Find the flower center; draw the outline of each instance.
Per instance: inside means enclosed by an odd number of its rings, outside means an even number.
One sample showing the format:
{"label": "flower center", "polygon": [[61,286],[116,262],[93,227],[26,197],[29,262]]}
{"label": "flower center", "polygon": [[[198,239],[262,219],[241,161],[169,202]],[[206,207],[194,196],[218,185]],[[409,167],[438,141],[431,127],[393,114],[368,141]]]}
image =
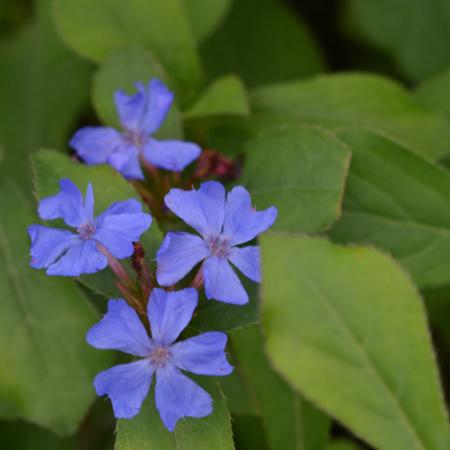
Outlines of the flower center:
{"label": "flower center", "polygon": [[156,346],[152,351],[149,356],[149,359],[151,363],[157,367],[163,367],[166,363],[168,361],[169,355],[169,349],[166,347],[160,346]]}
{"label": "flower center", "polygon": [[129,130],[125,130],[123,133],[123,137],[126,143],[133,146],[138,148],[142,148],[145,144],[146,142],[146,138],[144,134],[136,131]]}
{"label": "flower center", "polygon": [[216,237],[211,237],[208,241],[208,245],[211,251],[212,255],[223,258],[227,258],[229,255],[231,247],[228,238],[220,235]]}
{"label": "flower center", "polygon": [[77,231],[79,235],[82,240],[86,240],[90,239],[93,235],[95,233],[96,229],[94,225],[90,223],[86,223],[78,227]]}

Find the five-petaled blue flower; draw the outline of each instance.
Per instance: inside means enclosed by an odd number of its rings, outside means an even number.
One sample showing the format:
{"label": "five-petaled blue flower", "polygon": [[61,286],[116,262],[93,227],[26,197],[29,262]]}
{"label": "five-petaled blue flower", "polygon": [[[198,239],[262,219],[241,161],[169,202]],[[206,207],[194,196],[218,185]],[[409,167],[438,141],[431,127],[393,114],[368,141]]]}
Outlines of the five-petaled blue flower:
{"label": "five-petaled blue flower", "polygon": [[155,288],[150,296],[147,308],[147,314],[151,330],[151,339],[134,309],[121,299],[109,301],[107,313],[101,321],[90,329],[87,335],[88,343],[98,349],[115,349],[139,357],[138,361],[115,366],[98,374],[95,379],[94,385],[98,395],[108,395],[111,400],[116,418],[130,419],[138,413],[151,385],[153,374],[156,374],[155,399],[157,408],[164,425],[172,432],[178,420],[186,416],[200,418],[209,415],[212,411],[212,400],[209,394],[181,372],[181,370],[201,375],[223,376],[231,373],[233,369],[227,361],[224,351],[227,339],[226,334],[221,332],[207,332],[176,343],[173,343],[189,322],[197,305],[197,291],[191,288],[170,292]]}
{"label": "five-petaled blue flower", "polygon": [[147,87],[139,82],[135,84],[138,92],[130,96],[122,91],[115,92],[115,101],[123,131],[120,132],[110,127],[86,127],[79,130],[70,141],[70,145],[87,164],[109,164],[128,179],[144,179],[140,164],[140,158],[157,167],[173,171],[180,171],[200,155],[201,149],[196,144],[175,140],[160,141],[153,138],[152,134],[161,126],[171,106],[174,96],[172,92],[158,79],[152,79]]}
{"label": "five-petaled blue flower", "polygon": [[199,190],[184,191],[179,189],[173,189],[165,196],[165,203],[169,209],[200,233],[201,237],[185,232],[168,232],[157,254],[157,279],[161,286],[170,286],[180,280],[198,263],[204,260],[202,267],[207,298],[235,304],[244,304],[248,302],[248,296],[239,279],[229,263],[234,264],[246,276],[256,282],[260,282],[260,258],[259,247],[255,246],[237,247],[239,245],[250,241],[273,224],[277,215],[277,208],[271,207],[264,211],[258,212],[252,207],[249,192],[242,187],[236,187],[225,197],[225,190],[221,183],[211,181],[202,184]]}
{"label": "five-petaled blue flower", "polygon": [[105,268],[108,263],[104,248],[115,257],[120,259],[131,256],[134,250],[132,243],[139,240],[141,234],[149,228],[152,220],[151,216],[142,212],[140,203],[133,199],[114,203],[98,217],[94,218],[94,195],[92,187],[89,182],[84,200],[81,192],[75,184],[67,179],[61,179],[60,184],[60,192],[54,196],[42,199],[39,204],[38,212],[41,219],[48,220],[62,218],[67,225],[76,229],[76,233],[67,230],[47,227],[42,225],[31,225],[28,229],[31,240],[31,266],[35,268],[47,268],[47,275],[78,276],[85,273],[93,273]]}

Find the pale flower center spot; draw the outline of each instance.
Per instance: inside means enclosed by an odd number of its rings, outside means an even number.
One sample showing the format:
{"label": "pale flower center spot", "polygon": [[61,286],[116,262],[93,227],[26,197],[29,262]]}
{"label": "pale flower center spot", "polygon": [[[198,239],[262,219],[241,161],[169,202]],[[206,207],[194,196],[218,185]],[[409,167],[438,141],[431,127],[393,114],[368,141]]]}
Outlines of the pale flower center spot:
{"label": "pale flower center spot", "polygon": [[82,240],[87,240],[91,238],[92,238],[93,234],[95,233],[96,229],[94,225],[90,223],[86,223],[88,224],[84,224],[79,227],[78,227],[77,231],[79,235]]}
{"label": "pale flower center spot", "polygon": [[163,367],[167,362],[169,358],[169,351],[168,347],[158,346],[152,350],[152,351],[149,356],[149,359],[152,364],[157,367]]}

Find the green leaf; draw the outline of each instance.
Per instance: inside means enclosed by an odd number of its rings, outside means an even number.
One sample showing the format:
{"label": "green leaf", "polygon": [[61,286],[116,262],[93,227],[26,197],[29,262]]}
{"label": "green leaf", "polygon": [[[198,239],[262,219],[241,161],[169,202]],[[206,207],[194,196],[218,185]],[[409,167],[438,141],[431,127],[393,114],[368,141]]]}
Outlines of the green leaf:
{"label": "green leaf", "polygon": [[276,81],[281,81],[314,74],[321,72],[324,67],[323,58],[307,27],[291,9],[278,0],[235,0],[233,4],[231,10],[223,24],[211,38],[205,42],[202,48],[202,54],[209,79],[217,78],[231,72],[236,74],[243,79],[246,85],[253,86]]}
{"label": "green leaf", "polygon": [[349,0],[348,11],[351,16],[353,24],[377,46],[387,52],[404,72],[413,80],[421,80],[449,66],[450,56],[450,48],[448,44],[450,37],[450,3],[445,0],[428,1],[418,0],[379,0],[375,2],[371,0]]}
{"label": "green leaf", "polygon": [[38,449],[47,450],[75,450],[74,439],[72,438],[60,438],[49,432],[39,427],[21,422],[0,422],[0,432],[2,447],[9,450],[34,450]]}
{"label": "green leaf", "polygon": [[213,397],[213,413],[204,419],[188,418],[179,421],[173,433],[167,430],[162,423],[154,403],[154,389],[151,389],[149,396],[146,400],[140,413],[137,417],[131,420],[119,420],[117,428],[116,450],[230,450],[234,449],[231,430],[230,417],[221,391],[216,380],[209,378],[202,378],[201,386]]}
{"label": "green leaf", "polygon": [[227,355],[234,369],[231,375],[220,378],[220,385],[223,391],[228,409],[233,416],[237,415],[242,416],[259,416],[259,408],[249,385],[249,381],[243,373],[240,367],[237,366],[237,361],[231,359],[232,355]]}
{"label": "green leaf", "polygon": [[444,450],[450,447],[450,438],[447,415],[423,305],[420,296],[408,277],[391,258],[372,248],[339,246],[321,238],[298,237],[271,233],[261,238],[263,281],[262,317],[267,352],[276,369],[296,388],[310,400],[336,418],[352,431],[380,450]]}
{"label": "green leaf", "polygon": [[419,85],[416,91],[416,98],[419,103],[432,110],[440,113],[450,120],[450,69],[441,73]]}
{"label": "green leaf", "polygon": [[442,117],[419,106],[413,96],[400,85],[388,79],[379,76],[355,73],[321,76],[305,81],[298,81],[260,88],[250,93],[252,110],[255,114],[264,116],[267,122],[289,123],[294,122],[320,124],[334,130],[346,126],[358,126],[378,130],[426,157],[434,159],[446,154],[450,137],[450,130],[447,123]]}
{"label": "green leaf", "polygon": [[57,27],[68,45],[81,54],[97,62],[103,61],[112,52],[135,45],[139,45],[153,53],[162,63],[165,68],[173,77],[180,91],[184,91],[188,102],[194,96],[202,77],[200,62],[185,11],[179,0],[130,0],[125,3],[120,0],[53,0],[54,12]]}
{"label": "green leaf", "polygon": [[195,37],[198,42],[204,41],[220,24],[223,20],[228,12],[232,2],[232,0],[180,0],[185,6]]}
{"label": "green leaf", "polygon": [[[161,65],[150,52],[138,47],[134,47],[112,53],[100,67],[94,77],[93,96],[94,106],[98,115],[105,124],[121,129],[114,99],[114,93],[121,89],[131,94],[136,91],[135,83],[141,81],[146,85],[151,78],[158,78],[164,81],[169,87],[174,88],[174,84],[169,78]],[[183,134],[181,113],[177,101],[175,101],[162,127],[154,136],[162,138],[182,138]]]}
{"label": "green leaf", "polygon": [[250,109],[245,88],[240,79],[233,75],[228,75],[216,80],[207,88],[199,99],[186,113],[187,118],[225,114],[234,115],[250,115]]}
{"label": "green leaf", "polygon": [[450,324],[448,318],[450,315],[450,284],[434,289],[425,290],[423,294],[429,317],[437,343],[442,343],[444,348],[446,348],[446,353],[442,352],[442,355],[447,355],[450,348]]}
{"label": "green leaf", "polygon": [[221,331],[227,331],[255,324],[259,322],[259,313],[258,315],[259,299],[258,284],[238,273],[240,280],[249,296],[249,302],[245,305],[235,305],[207,299],[203,292],[200,293],[200,299],[198,308],[196,314],[190,324],[196,331],[208,331],[212,330]]}
{"label": "green leaf", "polygon": [[[51,150],[41,150],[33,157],[33,164],[35,175],[35,183],[37,198],[41,198],[53,195],[59,190],[59,179],[68,178],[73,181],[84,193],[89,182],[91,182],[94,190],[95,200],[95,213],[99,214],[109,207],[112,203],[133,198],[139,199],[135,190],[123,177],[108,166],[88,166],[72,160],[66,156]],[[115,276],[109,268],[95,274],[87,275],[82,275],[79,279],[82,283],[99,294],[110,298],[117,297],[119,293],[115,286]],[[154,220],[149,230],[143,235],[141,239],[149,265],[153,265],[156,253],[162,240],[162,233],[157,224]],[[126,260],[125,267],[130,268],[129,260]]]}
{"label": "green leaf", "polygon": [[26,233],[27,226],[35,222],[34,214],[16,187],[9,184],[0,189],[0,262],[3,269],[0,273],[1,298],[0,309],[0,416],[12,418],[22,418],[50,429],[59,434],[70,434],[75,431],[95,396],[92,385],[93,377],[111,361],[107,352],[98,352],[86,344],[85,334],[97,319],[97,313],[71,279],[60,277],[48,277],[45,272],[29,268],[29,243]]}
{"label": "green leaf", "polygon": [[53,27],[48,6],[46,1],[40,1],[37,10],[37,17],[16,36],[0,44],[0,142],[1,152],[0,161],[0,177],[11,176],[27,195],[31,190],[29,160],[29,155],[42,146],[53,146],[57,148],[65,148],[71,128],[75,125],[79,112],[88,100],[89,81],[90,69],[89,65],[67,50],[60,41]]}
{"label": "green leaf", "polygon": [[332,238],[339,242],[369,243],[389,251],[412,275],[419,287],[434,286],[450,282],[450,173],[443,168],[428,162],[388,139],[363,131],[348,131],[339,135],[351,148],[353,152],[342,217],[331,232]]}
{"label": "green leaf", "polygon": [[313,232],[323,230],[337,220],[340,214],[342,197],[351,154],[344,145],[332,136],[316,129],[295,127],[282,129],[261,135],[257,138],[248,142],[245,148],[246,156],[242,182],[250,191],[253,203],[259,210],[274,205],[278,210],[278,216],[273,228],[293,232]]}
{"label": "green leaf", "polygon": [[258,326],[233,331],[230,336],[233,347],[245,376],[254,392],[261,409],[263,422],[268,438],[269,447],[273,450],[295,450],[299,449],[312,450],[323,449],[327,441],[330,422],[328,418],[320,412],[291,388],[272,368],[265,354],[261,332]]}
{"label": "green leaf", "polygon": [[257,416],[247,415],[233,415],[232,420],[234,441],[237,449],[248,450],[270,450],[267,444],[267,439],[262,424],[261,418]]}
{"label": "green leaf", "polygon": [[326,448],[326,450],[362,450],[362,447],[361,447],[352,441],[345,439],[339,438],[341,439],[336,439],[331,442]]}

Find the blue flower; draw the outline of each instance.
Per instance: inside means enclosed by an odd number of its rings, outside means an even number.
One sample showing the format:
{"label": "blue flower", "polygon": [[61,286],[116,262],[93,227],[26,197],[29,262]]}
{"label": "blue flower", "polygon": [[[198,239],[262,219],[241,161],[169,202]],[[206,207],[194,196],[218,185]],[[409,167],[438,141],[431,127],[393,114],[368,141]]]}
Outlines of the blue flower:
{"label": "blue flower", "polygon": [[88,165],[108,163],[128,179],[144,179],[140,164],[140,158],[157,167],[174,171],[180,171],[200,155],[201,150],[196,144],[175,140],[160,141],[153,138],[152,134],[161,126],[170,108],[174,97],[172,92],[158,79],[152,79],[147,87],[140,83],[136,83],[137,93],[130,96],[122,91],[115,92],[115,101],[123,131],[120,132],[110,127],[85,127],[76,132],[69,144]]}
{"label": "blue flower", "polygon": [[67,225],[76,229],[76,233],[63,229],[52,228],[41,225],[32,225],[27,229],[31,240],[31,268],[47,268],[47,275],[78,276],[84,273],[93,273],[105,268],[108,262],[105,252],[100,250],[105,249],[113,256],[120,259],[131,256],[134,250],[132,242],[139,240],[141,234],[150,227],[152,219],[149,214],[142,213],[140,203],[133,199],[114,203],[103,213],[94,219],[94,196],[92,187],[89,182],[84,201],[82,194],[76,185],[68,179],[61,179],[60,184],[60,191],[57,195],[42,199],[39,204],[38,212],[41,219],[48,220],[62,218]]}
{"label": "blue flower", "polygon": [[226,334],[221,332],[207,332],[180,342],[173,343],[189,322],[197,305],[197,291],[192,288],[170,292],[157,288],[152,291],[147,308],[152,337],[150,338],[136,312],[121,299],[109,300],[107,313],[101,321],[90,329],[87,335],[88,343],[98,349],[115,349],[139,357],[137,361],[115,366],[98,374],[95,379],[94,385],[98,395],[108,395],[112,402],[115,417],[129,419],[137,415],[145,398],[149,391],[154,373],[156,377],[155,395],[156,405],[163,423],[172,432],[178,420],[186,416],[200,418],[209,415],[212,411],[212,400],[209,394],[182,373],[182,370],[201,375],[223,376],[231,373],[233,369],[227,361],[224,351],[227,339]]}
{"label": "blue flower", "polygon": [[239,279],[229,263],[234,264],[246,276],[256,282],[260,282],[260,260],[259,247],[255,246],[237,247],[239,245],[250,241],[273,224],[277,215],[277,208],[271,207],[264,211],[258,212],[252,207],[249,192],[242,187],[236,187],[225,197],[225,188],[219,182],[207,182],[202,184],[199,190],[185,191],[173,188],[165,197],[165,202],[168,208],[192,227],[198,231],[201,237],[185,232],[168,232],[157,254],[157,279],[160,285],[169,286],[183,278],[195,265],[204,260],[202,267],[207,298],[235,304],[244,304],[248,302],[248,296]]}

